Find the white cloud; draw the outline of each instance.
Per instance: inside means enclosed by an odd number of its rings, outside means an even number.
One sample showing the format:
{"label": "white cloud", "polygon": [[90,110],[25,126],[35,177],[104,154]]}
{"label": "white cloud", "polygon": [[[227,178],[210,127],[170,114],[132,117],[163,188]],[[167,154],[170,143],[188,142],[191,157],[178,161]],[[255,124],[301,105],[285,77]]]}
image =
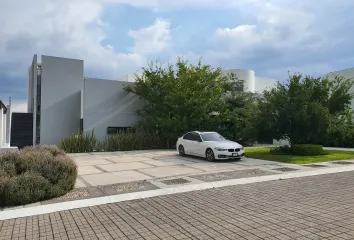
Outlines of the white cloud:
{"label": "white cloud", "polygon": [[[127,1],[91,0],[63,0],[59,1],[53,0],[35,0],[31,1],[23,0],[2,0],[0,4],[0,56],[7,56],[0,59],[0,67],[10,65],[12,68],[6,68],[4,74],[25,76],[33,54],[40,54],[59,56],[63,57],[84,59],[86,69],[103,74],[103,76],[115,78],[129,72],[134,72],[140,67],[146,64],[145,53],[158,52],[166,48],[169,37],[170,26],[167,21],[158,20],[150,27],[132,31],[131,35],[136,41],[134,51],[126,53],[117,52],[111,45],[102,44],[106,37],[105,28],[107,24],[102,21],[101,16],[108,4],[129,2]],[[143,1],[133,1],[128,4],[144,5]]]}
{"label": "white cloud", "polygon": [[170,22],[166,20],[162,19],[157,19],[153,25],[149,27],[144,28],[137,30],[129,30],[129,36],[133,38],[135,43],[131,51],[142,54],[155,53],[160,52],[168,48],[169,44],[171,30],[170,29]]}
{"label": "white cloud", "polygon": [[283,7],[268,2],[260,6],[259,4],[256,24],[250,25],[240,25],[233,28],[220,28],[216,30],[214,37],[214,43],[222,46],[222,50],[226,52],[231,56],[242,56],[258,47],[264,46],[273,47],[278,49],[291,48],[297,45],[312,36],[312,33],[309,31],[314,18],[312,14],[299,10],[294,10],[289,8]]}

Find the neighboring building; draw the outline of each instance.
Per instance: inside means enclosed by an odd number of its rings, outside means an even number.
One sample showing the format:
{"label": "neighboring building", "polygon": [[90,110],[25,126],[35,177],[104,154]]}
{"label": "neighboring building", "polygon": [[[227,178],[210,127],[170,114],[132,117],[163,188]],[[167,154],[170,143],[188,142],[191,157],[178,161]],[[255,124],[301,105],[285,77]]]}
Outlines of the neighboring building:
{"label": "neighboring building", "polygon": [[255,76],[255,72],[253,70],[237,69],[230,69],[232,70],[227,70],[223,71],[224,74],[228,74],[233,73],[237,75],[238,79],[244,81],[244,91],[247,91],[257,93],[262,93],[264,90],[268,90],[275,87],[276,86],[278,81],[274,79],[266,78],[259,77]]}
{"label": "neighboring building", "polygon": [[11,123],[11,119],[12,113],[11,108],[11,104],[5,105],[0,99],[0,153],[3,152],[14,151],[19,149],[16,147],[10,147]]}
{"label": "neighboring building", "polygon": [[[327,74],[324,75],[327,76],[331,79],[333,79],[337,76],[344,77],[348,79],[354,79],[354,68],[348,68],[350,69],[338,70],[340,71],[331,72]],[[354,109],[354,98],[351,102],[352,109]],[[351,92],[354,93],[354,85],[351,89]]]}
{"label": "neighboring building", "polygon": [[[137,122],[138,118],[136,111],[143,106],[143,101],[133,94],[126,93],[123,88],[125,85],[134,84],[135,78],[134,74],[128,74],[117,80],[109,80],[84,77],[84,61],[80,60],[46,56],[41,56],[41,63],[38,62],[37,55],[34,55],[32,64],[29,68],[28,97],[28,113],[33,113],[33,144],[58,144],[64,138],[70,136],[79,130],[84,132],[94,130],[96,136],[99,140],[103,140],[107,135],[132,126]],[[254,71],[250,70],[229,70],[224,73],[234,72],[239,78],[244,81],[245,91],[257,92],[261,92],[265,89],[275,86],[276,80],[255,77]]]}
{"label": "neighboring building", "polygon": [[0,147],[1,149],[4,144],[5,146],[6,140],[6,133],[7,125],[6,123],[7,117],[6,117],[8,112],[7,108],[4,103],[0,100]]}

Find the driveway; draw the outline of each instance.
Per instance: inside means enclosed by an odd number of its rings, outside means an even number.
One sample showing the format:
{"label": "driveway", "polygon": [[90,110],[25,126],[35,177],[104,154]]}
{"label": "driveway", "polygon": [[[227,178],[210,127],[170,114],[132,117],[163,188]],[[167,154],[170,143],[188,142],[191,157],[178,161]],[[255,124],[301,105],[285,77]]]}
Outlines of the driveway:
{"label": "driveway", "polygon": [[[79,175],[76,186],[77,188],[115,184],[138,181],[148,181],[160,185],[159,182],[182,176],[190,177],[205,174],[221,172],[230,172],[238,170],[243,170],[260,169],[272,173],[279,173],[276,169],[282,167],[288,167],[290,166],[296,170],[305,170],[309,168],[297,165],[283,164],[267,161],[252,159],[246,159],[239,161],[228,161],[211,163],[202,158],[186,157],[182,157],[176,154],[176,151],[160,151],[141,151],[123,152],[103,153],[69,154],[78,165]],[[200,177],[196,177],[191,183],[198,183],[201,181]]]}
{"label": "driveway", "polygon": [[165,239],[258,239],[277,240],[298,239],[354,239],[354,172],[347,172],[284,180],[234,186],[149,198],[57,212],[49,214],[11,220],[0,221],[0,239],[120,239],[124,240],[131,239]]}

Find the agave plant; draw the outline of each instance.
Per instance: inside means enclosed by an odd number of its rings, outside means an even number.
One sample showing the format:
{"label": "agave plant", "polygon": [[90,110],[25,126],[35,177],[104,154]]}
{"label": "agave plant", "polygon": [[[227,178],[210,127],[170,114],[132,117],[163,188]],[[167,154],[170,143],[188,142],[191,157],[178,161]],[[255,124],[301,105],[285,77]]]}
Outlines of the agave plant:
{"label": "agave plant", "polygon": [[98,144],[100,149],[102,149],[105,151],[121,151],[140,150],[157,149],[166,148],[158,135],[151,131],[147,131],[143,129],[139,128],[139,129],[124,131],[109,136],[103,141]]}
{"label": "agave plant", "polygon": [[97,143],[97,140],[95,136],[93,129],[92,131],[88,132],[83,132],[79,131],[73,135],[69,137],[63,139],[59,145],[59,147],[68,153],[92,152],[94,151]]}

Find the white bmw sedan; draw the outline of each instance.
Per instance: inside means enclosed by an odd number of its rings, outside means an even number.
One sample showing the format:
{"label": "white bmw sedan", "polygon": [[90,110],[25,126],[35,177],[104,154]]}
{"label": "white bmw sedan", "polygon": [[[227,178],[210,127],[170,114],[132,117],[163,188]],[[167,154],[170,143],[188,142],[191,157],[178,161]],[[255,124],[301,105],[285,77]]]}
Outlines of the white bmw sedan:
{"label": "white bmw sedan", "polygon": [[245,156],[243,146],[235,142],[227,140],[216,132],[203,132],[193,131],[186,134],[178,139],[176,146],[178,152],[181,156],[186,155],[192,155],[201,157],[205,157],[209,161],[230,159],[240,159]]}

